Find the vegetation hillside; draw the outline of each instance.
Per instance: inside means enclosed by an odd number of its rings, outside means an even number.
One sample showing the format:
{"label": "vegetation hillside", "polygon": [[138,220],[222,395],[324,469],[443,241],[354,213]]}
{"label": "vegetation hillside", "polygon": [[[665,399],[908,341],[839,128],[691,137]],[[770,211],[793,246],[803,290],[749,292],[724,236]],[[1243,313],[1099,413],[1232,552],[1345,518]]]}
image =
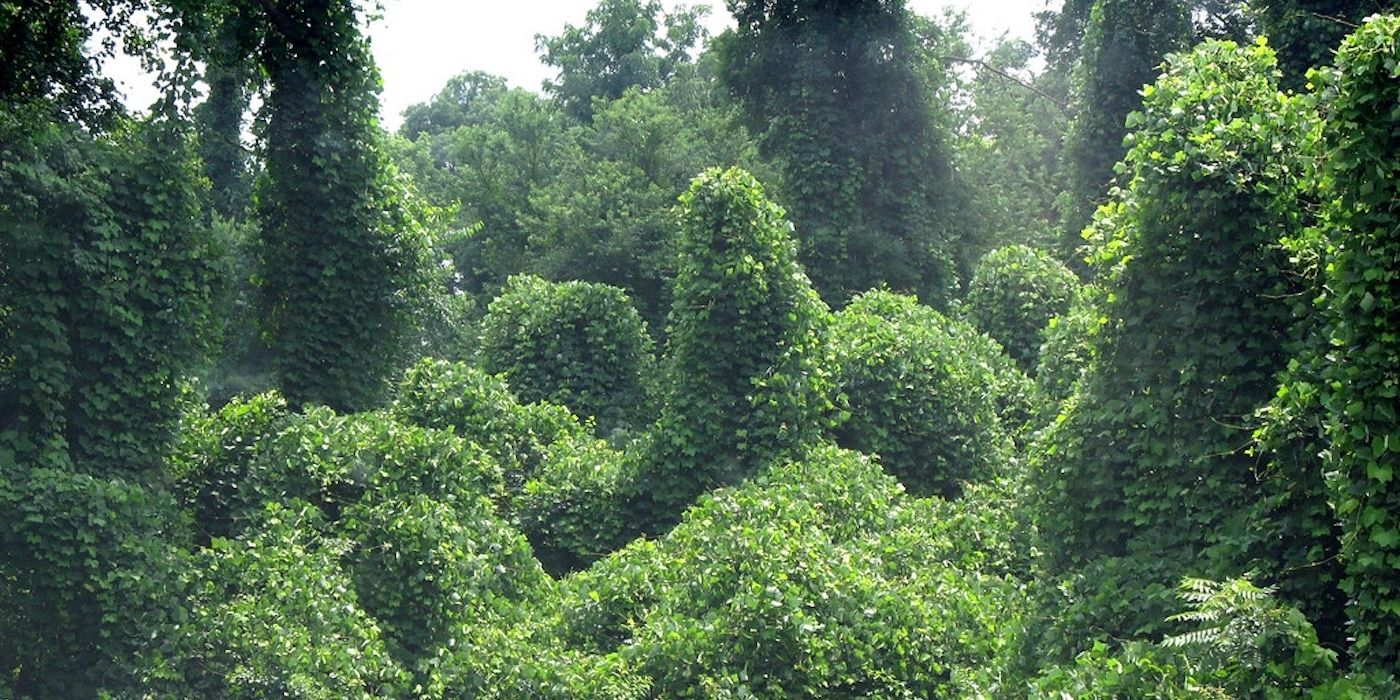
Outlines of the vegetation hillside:
{"label": "vegetation hillside", "polygon": [[[388,134],[377,121],[379,83],[360,6],[350,0],[25,0],[0,10],[0,700],[54,698],[1240,698],[1390,699],[1400,696],[1400,14],[1388,0],[1069,0],[1039,15],[1039,39],[977,50],[961,16],[919,17],[901,0],[727,0],[732,28],[708,37],[701,10],[646,0],[600,0],[581,24],[537,40],[541,60],[557,72],[537,93],[480,71],[459,74]],[[100,69],[116,41],[148,60],[164,91],[148,111],[130,112]]]}

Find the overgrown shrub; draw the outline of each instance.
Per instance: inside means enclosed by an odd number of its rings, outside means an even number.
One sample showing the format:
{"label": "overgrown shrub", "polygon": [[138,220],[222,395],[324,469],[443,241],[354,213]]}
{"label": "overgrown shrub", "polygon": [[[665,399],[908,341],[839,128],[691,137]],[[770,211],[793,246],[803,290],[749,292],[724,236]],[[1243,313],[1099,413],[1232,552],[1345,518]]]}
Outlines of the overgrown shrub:
{"label": "overgrown shrub", "polygon": [[176,674],[169,695],[252,699],[274,697],[319,698],[371,698],[403,695],[409,687],[409,674],[389,655],[378,624],[360,606],[352,582],[341,566],[344,556],[355,547],[350,541],[327,536],[327,524],[315,507],[302,501],[269,504],[258,513],[256,526],[248,528],[245,539],[218,539],[195,560],[192,616],[173,642]]}
{"label": "overgrown shrub", "polygon": [[419,682],[426,680],[426,663],[463,631],[463,626],[489,624],[508,616],[531,599],[548,593],[547,581],[524,538],[498,517],[491,502],[483,496],[446,498],[414,493],[368,500],[347,509],[338,527],[355,545],[345,558],[363,608],[380,624],[390,652],[404,667],[419,671]]}
{"label": "overgrown shrub", "polygon": [[213,538],[230,536],[234,530],[233,515],[256,511],[260,506],[253,466],[259,451],[265,448],[282,428],[294,420],[280,394],[269,392],[246,398],[235,398],[211,415],[203,411],[187,414],[169,463],[175,493],[183,506],[192,515],[203,544]]}
{"label": "overgrown shrub", "polygon": [[1064,315],[1075,295],[1079,282],[1075,274],[1045,253],[1023,245],[1013,245],[994,250],[986,254],[975,267],[967,299],[968,315],[973,324],[999,342],[1025,372],[1032,373],[1036,370],[1047,325],[1052,318]]}
{"label": "overgrown shrub", "polygon": [[994,393],[998,383],[989,352],[1001,353],[967,324],[948,318],[910,297],[876,290],[857,297],[836,316],[830,335],[842,419],[834,431],[839,445],[880,456],[881,463],[915,494],[956,495],[962,482],[988,478],[1008,458]]}
{"label": "overgrown shrub", "polygon": [[497,462],[479,446],[448,431],[403,424],[377,412],[342,416],[323,406],[300,415],[260,448],[249,483],[254,509],[260,509],[263,502],[297,498],[318,506],[332,522],[346,509],[367,498],[373,501],[399,496],[423,494],[451,501],[486,496],[500,500],[505,497],[503,474]]}
{"label": "overgrown shrub", "polygon": [[769,201],[758,181],[741,169],[712,169],[697,177],[682,198],[678,267],[666,349],[665,405],[654,433],[653,449],[641,479],[637,518],[643,528],[665,529],[693,499],[710,488],[739,481],[764,464],[794,453],[818,438],[829,403],[826,393],[829,379],[818,361],[821,333],[830,315],[797,263],[796,246],[781,208]]}
{"label": "overgrown shrub", "polygon": [[[651,679],[653,697],[870,697],[935,697],[956,695],[960,684],[1002,651],[998,627],[1018,611],[1016,586],[996,576],[946,565],[960,547],[954,533],[942,529],[906,499],[897,483],[866,457],[829,447],[815,448],[807,460],[783,464],[737,488],[702,497],[676,528],[659,541],[638,541],[563,582],[562,637],[583,650],[616,653]],[[914,539],[935,542],[921,548],[900,548]]]}
{"label": "overgrown shrub", "polygon": [[[1093,228],[1104,301],[1098,312],[1108,320],[1093,336],[1090,364],[1073,399],[1033,453],[1038,528],[1050,568],[1058,574],[1082,568],[1100,559],[1133,558],[1152,563],[1156,578],[1133,577],[1095,582],[1097,591],[1134,601],[1135,608],[1109,628],[1090,624],[1120,638],[1164,618],[1170,586],[1185,575],[1224,576],[1245,566],[1251,544],[1241,533],[1257,495],[1254,459],[1244,454],[1252,413],[1274,393],[1273,377],[1285,362],[1282,334],[1290,322],[1291,308],[1281,296],[1281,272],[1288,262],[1277,240],[1304,223],[1297,202],[1304,165],[1298,149],[1311,125],[1303,106],[1277,89],[1274,55],[1263,43],[1242,48],[1228,42],[1207,42],[1192,52],[1169,57],[1162,78],[1144,90],[1143,111],[1132,118],[1132,146],[1124,163],[1130,182],[1098,214]],[[1118,571],[1145,573],[1142,567],[1128,566]]]}
{"label": "overgrown shrub", "polygon": [[185,621],[182,578],[185,570],[186,528],[175,501],[157,487],[134,483],[117,476],[103,477],[56,469],[20,466],[9,451],[0,450],[0,572],[0,694],[8,690],[18,697],[94,697],[103,691],[125,696],[139,692],[142,668],[157,661],[156,645]]}
{"label": "overgrown shrub", "polygon": [[596,698],[600,700],[640,700],[653,697],[650,679],[640,674],[635,665],[615,654],[597,655],[563,648],[537,625],[522,624],[510,626],[477,626],[463,630],[464,638],[457,648],[439,658],[434,679],[428,687],[428,695],[456,700],[513,700],[517,698],[539,698],[549,700],[572,700],[576,698]]}
{"label": "overgrown shrub", "polygon": [[515,519],[530,539],[536,554],[547,570],[555,574],[580,568],[622,546],[628,534],[633,531],[625,506],[634,489],[638,471],[637,456],[646,449],[634,444],[627,453],[614,450],[601,440],[570,438],[548,446],[541,469],[524,487],[512,503]]}
{"label": "overgrown shrub", "polygon": [[520,405],[502,379],[465,364],[426,359],[408,369],[389,412],[400,421],[435,429],[451,429],[459,436],[478,445],[502,466],[509,491],[516,492],[539,470],[549,445],[564,439],[588,437],[590,431],[563,407],[542,403]]}
{"label": "overgrown shrub", "polygon": [[551,282],[532,276],[514,276],[491,304],[482,324],[478,351],[483,369],[503,375],[520,401],[529,403],[543,401],[565,406],[580,417],[593,417],[603,435],[614,429],[639,425],[651,412],[649,389],[653,371],[652,344],[647,327],[623,290],[605,285],[582,282]]}

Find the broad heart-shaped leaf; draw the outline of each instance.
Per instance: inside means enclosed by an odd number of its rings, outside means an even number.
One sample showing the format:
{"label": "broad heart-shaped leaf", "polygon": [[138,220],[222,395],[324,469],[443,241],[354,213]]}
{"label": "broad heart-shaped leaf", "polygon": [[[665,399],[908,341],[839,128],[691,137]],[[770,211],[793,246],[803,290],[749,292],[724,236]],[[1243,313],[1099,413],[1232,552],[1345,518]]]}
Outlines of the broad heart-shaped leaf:
{"label": "broad heart-shaped leaf", "polygon": [[1343,525],[1342,549],[1355,651],[1362,666],[1388,670],[1400,663],[1400,643],[1393,612],[1400,597],[1400,579],[1395,564],[1400,556],[1400,485],[1394,477],[1395,444],[1400,444],[1400,423],[1395,410],[1395,367],[1400,365],[1400,335],[1395,332],[1395,311],[1400,305],[1395,284],[1400,247],[1393,230],[1400,217],[1400,192],[1394,163],[1400,115],[1393,107],[1400,99],[1400,87],[1393,79],[1395,61],[1400,53],[1400,17],[1380,15],[1369,20],[1338,49],[1334,73],[1328,76],[1328,109],[1334,116],[1323,128],[1330,199],[1326,217],[1339,231],[1323,262],[1326,288],[1323,337],[1315,359],[1319,369],[1320,403],[1327,410],[1328,468],[1338,476],[1330,481],[1336,509]]}
{"label": "broad heart-shaped leaf", "polygon": [[[1233,576],[1247,564],[1249,547],[1269,548],[1261,532],[1259,543],[1236,538],[1240,517],[1259,501],[1255,462],[1239,452],[1244,419],[1276,394],[1275,374],[1285,362],[1284,338],[1279,333],[1293,319],[1282,272],[1289,263],[1276,244],[1280,232],[1301,228],[1305,221],[1298,203],[1306,160],[1298,148],[1276,148],[1279,143],[1305,145],[1311,118],[1306,101],[1281,95],[1274,77],[1275,57],[1267,47],[1208,41],[1191,52],[1171,56],[1142,105],[1142,116],[1121,170],[1124,186],[1114,191],[1090,228],[1091,260],[1098,272],[1097,313],[1108,321],[1090,337],[1087,366],[1059,423],[1031,450],[1040,532],[1051,569],[1069,573],[1107,561],[1143,562],[1144,571],[1114,567],[1111,572],[1138,577],[1124,580],[1106,576],[1100,585],[1135,601],[1134,610],[1090,609],[1088,613],[1106,616],[1064,631],[1072,635],[1103,624],[1119,637],[1158,627],[1172,602],[1167,592],[1182,575]],[[1102,3],[1101,11],[1129,12],[1116,3]]]}

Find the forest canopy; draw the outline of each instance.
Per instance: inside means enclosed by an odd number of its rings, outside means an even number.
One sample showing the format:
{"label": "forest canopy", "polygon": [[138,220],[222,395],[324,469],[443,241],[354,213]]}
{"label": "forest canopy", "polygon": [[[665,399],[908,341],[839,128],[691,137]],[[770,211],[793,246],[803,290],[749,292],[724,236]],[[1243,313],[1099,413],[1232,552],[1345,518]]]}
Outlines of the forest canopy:
{"label": "forest canopy", "polygon": [[[728,0],[731,28],[710,37],[701,10],[649,0],[599,0],[581,22],[535,41],[554,76],[536,91],[469,69],[385,131],[365,9],[351,0],[30,0],[0,3],[0,698],[1394,698],[1400,695],[1400,10],[1389,0],[1065,0],[1037,16],[1038,38],[979,47],[957,13],[924,18],[900,0]],[[102,67],[120,45],[153,68],[161,97],[144,112],[123,105]]]}

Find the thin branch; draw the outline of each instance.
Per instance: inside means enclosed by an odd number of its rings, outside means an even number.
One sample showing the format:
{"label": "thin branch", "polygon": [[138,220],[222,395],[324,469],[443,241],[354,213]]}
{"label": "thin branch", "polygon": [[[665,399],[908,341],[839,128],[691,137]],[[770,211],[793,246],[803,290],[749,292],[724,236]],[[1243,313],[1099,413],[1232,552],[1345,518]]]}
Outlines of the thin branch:
{"label": "thin branch", "polygon": [[1024,81],[981,59],[959,57],[939,56],[938,60],[974,65],[990,72],[1031,92],[1044,99],[1059,110],[1065,117],[1070,117],[1071,115],[1066,105],[1047,93],[1031,84]]}

